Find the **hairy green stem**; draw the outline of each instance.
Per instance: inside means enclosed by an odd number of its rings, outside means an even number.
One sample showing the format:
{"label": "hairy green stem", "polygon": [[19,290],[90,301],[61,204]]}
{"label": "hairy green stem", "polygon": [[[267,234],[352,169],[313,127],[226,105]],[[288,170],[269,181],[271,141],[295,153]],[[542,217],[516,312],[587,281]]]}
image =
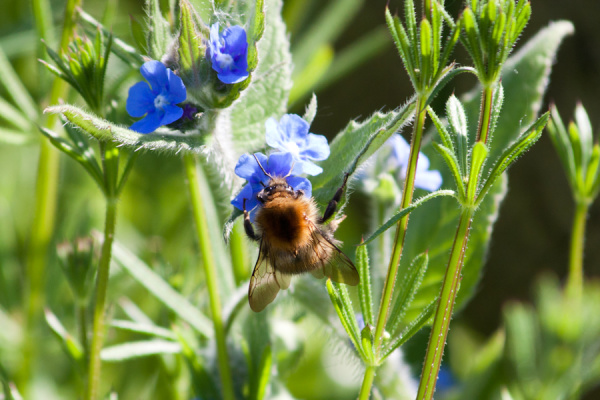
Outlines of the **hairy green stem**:
{"label": "hairy green stem", "polygon": [[116,194],[119,158],[119,152],[114,143],[101,143],[101,150],[103,155],[104,187],[106,202],[104,237],[102,247],[101,256],[96,279],[95,298],[93,313],[93,325],[91,346],[89,350],[89,370],[86,400],[96,400],[99,395],[101,375],[101,364],[100,353],[103,345],[105,332],[105,309],[111,256],[115,230],[118,199]]}
{"label": "hairy green stem", "polygon": [[570,249],[569,266],[569,272],[566,287],[567,294],[576,297],[580,297],[583,289],[583,259],[585,235],[586,221],[589,208],[589,203],[585,201],[579,201],[576,205],[573,222]]}
{"label": "hairy green stem", "polygon": [[[374,340],[374,350],[377,358],[379,358],[386,324],[389,315],[393,292],[401,258],[407,228],[409,215],[406,215],[398,221],[396,229],[392,252],[385,281],[376,324]],[[421,145],[424,125],[426,116],[425,97],[418,96],[415,109],[417,114],[412,136],[411,145],[406,176],[401,200],[400,209],[408,207],[412,202],[418,157]],[[375,372],[374,368],[368,368],[365,372],[365,374],[358,399],[367,399],[371,390]]]}
{"label": "hairy green stem", "polygon": [[86,400],[94,400],[98,398],[100,386],[101,368],[100,352],[103,345],[105,330],[105,310],[106,296],[108,285],[110,262],[116,222],[117,203],[117,199],[107,197],[104,237],[96,284],[94,309],[93,316],[93,323],[92,340],[89,355],[89,368],[88,385],[86,393]]}
{"label": "hairy green stem", "polygon": [[376,370],[376,366],[367,366],[365,372],[358,400],[368,400],[370,396],[371,389],[374,379]]}
{"label": "hairy green stem", "polygon": [[196,229],[198,239],[202,256],[204,269],[209,296],[212,320],[214,327],[217,350],[218,362],[224,400],[235,400],[232,377],[229,365],[223,322],[221,312],[221,302],[219,297],[216,267],[213,251],[211,245],[211,234],[208,227],[207,216],[205,211],[203,194],[201,190],[199,182],[200,166],[195,158],[193,154],[184,154],[184,164],[187,177]]}
{"label": "hairy green stem", "polygon": [[494,85],[486,86],[483,91],[481,104],[479,125],[478,130],[477,136],[477,140],[483,142],[484,144],[488,142],[489,136],[490,126],[492,110],[493,100],[493,95],[495,84]]}
{"label": "hairy green stem", "polygon": [[417,400],[432,399],[442,359],[450,322],[456,298],[465,253],[469,236],[469,230],[474,212],[473,208],[469,207],[462,210],[445,276],[443,282],[440,296],[430,336],[418,391]]}
{"label": "hairy green stem", "polygon": [[[397,224],[392,253],[384,286],[384,289],[379,309],[375,334],[375,351],[379,353],[386,324],[389,314],[393,291],[401,257],[409,218],[409,214],[400,219]],[[400,209],[406,208],[411,204],[414,191],[414,182],[416,174],[418,156],[420,149],[426,113],[425,102],[425,98],[419,97],[416,104],[417,115],[416,123],[413,132],[406,176],[401,200]]]}

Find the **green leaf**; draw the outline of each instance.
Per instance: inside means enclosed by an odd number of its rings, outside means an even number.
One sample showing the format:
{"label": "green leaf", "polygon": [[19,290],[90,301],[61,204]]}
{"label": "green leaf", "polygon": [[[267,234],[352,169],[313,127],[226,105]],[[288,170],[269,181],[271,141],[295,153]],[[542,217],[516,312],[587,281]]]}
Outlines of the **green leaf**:
{"label": "green leaf", "polygon": [[49,113],[62,114],[72,123],[100,141],[115,141],[136,151],[142,149],[174,153],[178,153],[184,151],[199,153],[203,152],[211,138],[200,134],[187,134],[176,133],[164,128],[160,128],[155,132],[148,134],[141,134],[100,118],[75,106],[64,105],[48,107],[44,112]]}
{"label": "green leaf", "polygon": [[435,299],[422,309],[421,313],[399,334],[396,340],[392,341],[389,345],[384,347],[381,357],[383,359],[387,358],[393,351],[405,343],[421,329],[425,326],[434,314],[438,299]]}
{"label": "green leaf", "polygon": [[84,155],[84,153],[74,145],[54,132],[41,126],[40,130],[43,135],[48,138],[55,147],[82,165],[94,180],[101,190],[104,190],[104,184],[103,175],[98,166],[97,163],[90,162],[88,159],[88,154]]}
{"label": "green leaf", "polygon": [[427,252],[417,256],[414,260],[406,273],[402,276],[400,284],[397,288],[397,292],[393,301],[393,305],[388,322],[388,326],[386,330],[395,338],[400,334],[399,329],[408,322],[404,317],[413,300],[415,295],[420,287],[429,262]]}
{"label": "green leaf", "polygon": [[193,305],[174,289],[142,261],[124,247],[119,243],[115,242],[113,245],[113,258],[116,263],[124,269],[143,286],[155,297],[182,319],[187,322],[195,329],[205,337],[210,338],[213,336],[212,322]]}
{"label": "green leaf", "polygon": [[457,146],[457,157],[462,176],[467,176],[467,172],[469,169],[469,164],[468,160],[469,148],[467,119],[463,105],[454,95],[451,95],[446,104],[446,110],[448,117],[449,125],[453,134],[456,138]]}
{"label": "green leaf", "polygon": [[73,360],[78,362],[84,360],[84,353],[81,345],[73,336],[69,334],[55,314],[48,309],[46,309],[44,313],[45,315],[45,319],[48,325],[57,338],[61,341],[61,343],[67,352]]}
{"label": "green leaf", "polygon": [[180,20],[181,27],[178,40],[179,44],[178,49],[180,72],[181,77],[185,83],[188,90],[192,88],[196,90],[200,90],[202,82],[201,76],[202,65],[206,64],[205,57],[206,47],[203,42],[203,37],[196,24],[197,17],[191,4],[186,0],[181,0],[179,4],[181,13]]}
{"label": "green leaf", "polygon": [[172,39],[171,37],[170,26],[167,20],[164,18],[160,9],[160,0],[146,0],[146,8],[148,13],[147,24],[147,28],[148,36],[147,40],[148,44],[149,55],[152,59],[159,60],[167,53],[169,45]]}
{"label": "green leaf", "polygon": [[500,176],[515,160],[537,142],[541,136],[543,130],[549,118],[549,112],[544,114],[533,124],[510,146],[509,146],[496,162],[485,184],[480,193],[479,198],[481,199]]}
{"label": "green leaf", "polygon": [[460,202],[463,202],[467,197],[462,175],[461,174],[459,165],[458,160],[455,153],[451,152],[449,149],[442,145],[436,144],[438,143],[433,143],[433,145],[438,152],[443,158],[446,164],[454,179],[458,192],[458,198]]}
{"label": "green leaf", "polygon": [[0,119],[6,122],[18,130],[25,132],[32,131],[34,127],[31,120],[19,110],[4,99],[5,98],[0,97]]}
{"label": "green leaf", "polygon": [[25,116],[32,121],[36,121],[39,116],[39,108],[27,90],[9,61],[1,47],[0,48],[0,87],[4,88],[4,92],[10,97],[13,103]]}
{"label": "green leaf", "polygon": [[469,178],[467,190],[467,194],[466,198],[471,201],[475,200],[476,195],[476,191],[480,180],[481,172],[483,166],[487,158],[489,152],[488,148],[484,143],[479,141],[474,146],[472,151],[471,160],[471,168],[469,174]]}
{"label": "green leaf", "polygon": [[395,224],[403,217],[409,213],[415,210],[429,200],[441,196],[454,196],[455,192],[451,190],[438,190],[420,198],[413,202],[410,206],[400,210],[393,215],[389,220],[382,225],[361,244],[361,246],[367,244],[373,240]]}
{"label": "green leaf", "polygon": [[172,354],[180,354],[182,351],[182,347],[180,343],[176,342],[156,339],[156,340],[130,342],[118,345],[103,348],[100,354],[102,361],[107,362],[120,362],[133,359],[157,355]]}
{"label": "green leaf", "polygon": [[313,93],[310,101],[305,110],[305,114],[303,115],[303,119],[310,125],[311,125],[316,115],[317,111],[317,98],[315,94]]}
{"label": "green leaf", "polygon": [[23,145],[28,144],[34,142],[34,135],[32,135],[28,132],[0,127],[0,143],[3,143],[13,145]]}
{"label": "green leaf", "polygon": [[267,346],[264,351],[260,361],[259,372],[259,379],[258,379],[256,395],[254,399],[258,400],[262,400],[265,396],[268,383],[271,375],[272,358],[272,353],[271,346]]}
{"label": "green leaf", "polygon": [[554,147],[557,152],[562,163],[571,187],[575,190],[577,181],[576,176],[575,159],[569,137],[565,126],[556,107],[553,104],[550,108],[551,118],[547,126],[547,130],[553,143]]}
{"label": "green leaf", "polygon": [[110,322],[110,326],[116,328],[127,331],[135,333],[153,336],[164,339],[171,340],[176,340],[178,339],[177,335],[168,329],[163,328],[152,324],[141,323],[132,321],[124,320],[113,320]]}
{"label": "green leaf", "polygon": [[580,102],[578,103],[575,110],[575,122],[578,129],[581,148],[582,160],[583,165],[582,166],[583,170],[586,171],[590,158],[592,154],[593,142],[593,135],[592,126],[587,113],[585,109]]}
{"label": "green leaf", "polygon": [[360,305],[365,325],[369,325],[374,326],[373,305],[372,292],[368,251],[367,250],[367,246],[358,246],[356,252],[356,265],[359,273],[360,279],[358,290]]}
{"label": "green leaf", "polygon": [[346,173],[352,175],[360,165],[370,157],[393,133],[398,132],[409,122],[413,115],[414,109],[414,102],[410,102],[398,110],[386,113],[376,113],[366,120],[360,123],[352,121],[337,135],[330,145],[330,155],[328,159],[320,163],[324,171],[312,179],[313,195],[319,204],[326,205],[333,197],[340,186]]}
{"label": "green leaf", "polygon": [[343,301],[339,291],[335,286],[345,286],[343,285],[336,285],[332,283],[331,279],[328,279],[326,284],[329,295],[340,321],[356,350],[360,355],[362,359],[365,359],[365,355],[363,352],[361,345],[360,335],[352,306],[348,307],[348,303]]}
{"label": "green leaf", "polygon": [[328,45],[324,45],[315,51],[312,58],[302,71],[294,79],[294,85],[290,91],[289,100],[289,104],[294,104],[301,99],[314,88],[321,79],[327,75],[329,68],[333,61],[334,57],[334,50],[332,46]]}

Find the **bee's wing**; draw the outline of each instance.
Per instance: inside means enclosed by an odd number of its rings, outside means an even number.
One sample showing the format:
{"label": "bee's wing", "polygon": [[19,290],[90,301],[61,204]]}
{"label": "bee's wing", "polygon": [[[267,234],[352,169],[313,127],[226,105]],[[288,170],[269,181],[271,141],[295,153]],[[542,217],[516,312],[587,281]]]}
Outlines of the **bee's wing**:
{"label": "bee's wing", "polygon": [[259,255],[250,281],[248,296],[250,306],[253,311],[260,312],[275,299],[280,289],[287,289],[290,283],[291,275],[282,274],[274,268],[272,261],[269,255],[269,247],[263,239],[261,242]]}
{"label": "bee's wing", "polygon": [[[314,271],[313,274],[316,278],[326,276],[339,283],[344,283],[355,287],[359,282],[359,274],[351,260],[329,239],[327,235],[320,230],[316,225],[311,222],[310,225],[315,246],[315,251],[319,256],[322,261],[322,267]],[[320,255],[332,254],[327,260]]]}

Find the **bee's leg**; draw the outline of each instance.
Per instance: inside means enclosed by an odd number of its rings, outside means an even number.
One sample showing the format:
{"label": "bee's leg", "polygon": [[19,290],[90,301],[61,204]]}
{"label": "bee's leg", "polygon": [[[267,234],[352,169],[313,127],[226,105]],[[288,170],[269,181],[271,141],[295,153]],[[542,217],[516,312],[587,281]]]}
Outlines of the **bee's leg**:
{"label": "bee's leg", "polygon": [[244,222],[244,228],[247,236],[251,239],[255,241],[261,240],[260,239],[260,238],[254,231],[252,223],[250,220],[249,212],[245,209],[245,204],[246,200],[245,198],[243,202]]}
{"label": "bee's leg", "polygon": [[341,199],[342,194],[346,186],[349,175],[350,174],[346,173],[341,187],[337,191],[333,198],[329,203],[323,215],[318,222],[321,224],[328,220],[335,212],[337,208],[338,204]]}

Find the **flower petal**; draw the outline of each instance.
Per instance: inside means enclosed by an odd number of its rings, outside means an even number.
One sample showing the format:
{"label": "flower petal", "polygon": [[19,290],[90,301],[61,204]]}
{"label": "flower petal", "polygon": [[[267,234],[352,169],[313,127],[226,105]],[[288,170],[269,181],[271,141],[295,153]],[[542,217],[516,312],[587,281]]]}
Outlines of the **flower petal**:
{"label": "flower petal", "polygon": [[169,101],[173,104],[177,104],[182,102],[186,100],[187,96],[186,88],[181,78],[169,69],[167,69],[168,89],[168,97]]}
{"label": "flower petal", "polygon": [[[246,72],[241,73],[233,71],[224,71],[222,72],[217,74],[218,77],[220,81],[226,84],[231,84],[238,83],[248,78],[249,74]],[[213,65],[215,65],[214,62]]]}
{"label": "flower petal", "polygon": [[392,149],[392,154],[394,167],[403,166],[407,166],[410,150],[410,146],[402,136],[398,134],[393,134],[388,141],[388,142]]}
{"label": "flower petal", "polygon": [[323,172],[323,170],[321,167],[310,161],[302,161],[298,163],[301,165],[302,173],[303,173],[314,176],[319,174]]}
{"label": "flower petal", "polygon": [[265,123],[266,135],[266,143],[271,147],[279,149],[281,148],[282,142],[283,133],[279,128],[279,126],[275,118],[270,117]]}
{"label": "flower petal", "polygon": [[150,133],[156,130],[161,125],[161,121],[165,113],[160,110],[155,110],[148,113],[146,117],[134,123],[129,129],[145,134]]}
{"label": "flower petal", "polygon": [[164,113],[164,115],[160,123],[160,125],[167,125],[178,120],[182,117],[183,113],[183,109],[177,106],[173,105],[167,105],[163,107]]}
{"label": "flower petal", "polygon": [[238,194],[231,202],[232,205],[242,211],[244,210],[244,199],[246,199],[246,210],[249,211],[258,205],[258,200],[252,188],[251,184],[246,184]]}
{"label": "flower petal", "polygon": [[430,171],[420,171],[416,174],[415,179],[415,186],[422,189],[429,191],[434,191],[440,188],[442,183],[442,177],[439,171],[435,170]]}
{"label": "flower petal", "polygon": [[155,94],[159,94],[168,84],[167,69],[164,64],[159,61],[152,60],[143,64],[140,70],[144,78],[151,84],[152,90]]}
{"label": "flower petal", "polygon": [[295,190],[303,190],[306,197],[312,197],[312,187],[311,182],[307,179],[302,177],[296,176],[291,176],[286,179],[287,183]]}
{"label": "flower petal", "polygon": [[131,117],[141,117],[145,114],[154,110],[154,100],[155,96],[150,89],[149,85],[145,82],[138,82],[129,89],[126,104],[126,110]]}
{"label": "flower petal", "polygon": [[[269,178],[262,172],[260,167],[257,163],[253,155],[243,154],[239,159],[234,170],[236,175],[245,180],[252,183],[258,183]],[[267,163],[267,158],[264,154],[260,153],[254,153],[263,167],[266,167]]]}
{"label": "flower petal", "polygon": [[426,156],[421,152],[419,152],[417,166],[417,171],[425,171],[429,169],[430,163],[428,157]]}
{"label": "flower petal", "polygon": [[287,175],[292,172],[294,160],[292,154],[288,152],[285,153],[279,152],[275,153],[272,153],[269,157],[268,163],[266,167],[263,165],[265,169],[271,176],[276,177],[274,176],[282,177]]}
{"label": "flower petal", "polygon": [[280,132],[281,131],[285,133],[284,137],[288,140],[295,141],[305,140],[309,132],[309,124],[303,119],[299,116],[295,114],[285,114],[281,119],[279,123]]}
{"label": "flower petal", "polygon": [[324,135],[318,135],[310,133],[308,136],[306,144],[303,150],[301,150],[300,155],[305,158],[310,158],[319,161],[324,160],[328,158],[330,154],[330,150],[327,139]]}
{"label": "flower petal", "polygon": [[227,28],[223,31],[222,36],[224,43],[225,48],[229,54],[234,55],[243,54],[247,49],[247,39],[245,30],[239,25],[235,25]]}

